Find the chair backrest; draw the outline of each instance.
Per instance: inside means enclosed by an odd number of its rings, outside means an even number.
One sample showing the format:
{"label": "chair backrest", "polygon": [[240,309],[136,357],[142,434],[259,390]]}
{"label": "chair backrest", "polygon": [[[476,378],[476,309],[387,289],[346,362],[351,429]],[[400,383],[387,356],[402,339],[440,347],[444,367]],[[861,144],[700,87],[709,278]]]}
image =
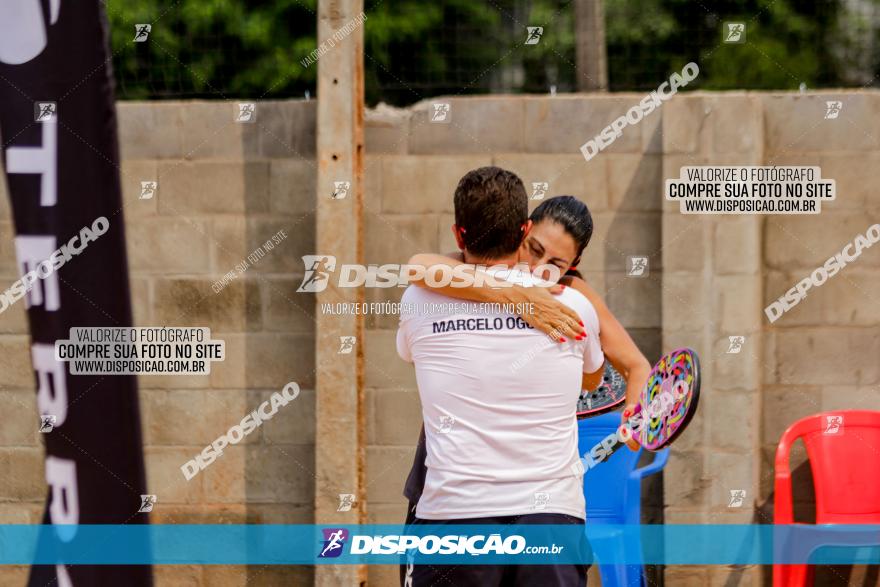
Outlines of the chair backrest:
{"label": "chair backrest", "polygon": [[[642,451],[634,452],[624,447],[605,460],[585,472],[584,479],[587,518],[588,522],[601,523],[623,523],[626,509],[626,486],[629,476],[635,469]],[[620,424],[620,414],[615,412],[579,420],[579,453],[582,458],[591,451],[593,447],[610,434],[615,432]]]}
{"label": "chair backrest", "polygon": [[816,504],[816,523],[867,524],[880,523],[880,411],[837,411],[818,414],[801,419],[786,430],[780,442],[776,457],[776,473],[789,474],[789,455],[791,446],[796,439],[801,438],[806,446],[814,483]]}

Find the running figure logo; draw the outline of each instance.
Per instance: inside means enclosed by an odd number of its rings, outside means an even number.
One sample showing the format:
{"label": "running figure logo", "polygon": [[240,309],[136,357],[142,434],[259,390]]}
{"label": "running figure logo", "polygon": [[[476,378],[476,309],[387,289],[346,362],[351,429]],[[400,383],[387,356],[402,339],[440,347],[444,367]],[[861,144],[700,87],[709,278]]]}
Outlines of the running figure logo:
{"label": "running figure logo", "polygon": [[157,181],[141,181],[141,193],[138,199],[144,200],[153,198],[157,189],[158,185]]}
{"label": "running figure logo", "polygon": [[627,275],[631,277],[645,277],[648,273],[648,258],[640,256],[630,256],[627,260]]}
{"label": "running figure logo", "polygon": [[727,351],[728,354],[736,354],[740,353],[744,344],[745,340],[745,336],[729,336],[729,347]]}
{"label": "running figure logo", "polygon": [[136,35],[133,40],[135,42],[145,42],[148,38],[149,34],[151,31],[151,24],[136,24],[135,27],[136,31]]}
{"label": "running figure logo", "polygon": [[351,354],[353,350],[356,343],[356,336],[340,336],[340,346],[338,354]]}
{"label": "running figure logo", "polygon": [[341,528],[322,529],[324,537],[323,543],[323,547],[317,558],[334,558],[338,557],[342,554],[344,545],[349,535],[348,530]]}
{"label": "running figure logo", "polygon": [[255,103],[238,103],[238,113],[236,118],[236,122],[243,123],[252,123],[256,121]]}
{"label": "running figure logo", "polygon": [[55,122],[57,115],[57,106],[55,102],[36,102],[34,110],[35,118],[35,122],[45,123],[46,122]]}
{"label": "running figure logo", "polygon": [[446,123],[450,122],[451,107],[449,103],[432,103],[433,111],[430,122],[435,123]]}
{"label": "running figure logo", "polygon": [[533,192],[530,198],[532,200],[542,200],[545,196],[549,188],[549,182],[532,182]]}
{"label": "running figure logo", "polygon": [[823,434],[829,435],[834,434],[839,434],[843,426],[843,415],[830,415],[826,417],[826,426]]}
{"label": "running figure logo", "polygon": [[42,415],[41,418],[39,430],[40,433],[48,433],[52,431],[57,420],[56,415]]}
{"label": "running figure logo", "polygon": [[730,499],[728,505],[729,508],[739,508],[743,505],[746,495],[746,491],[741,489],[730,490]]}
{"label": "running figure logo", "polygon": [[724,23],[726,32],[723,41],[725,43],[745,43],[745,23],[737,22],[728,22]]}
{"label": "running figure logo", "polygon": [[302,257],[306,269],[303,281],[296,292],[310,292],[314,293],[324,291],[329,281],[329,275],[335,268],[336,262],[336,258],[332,256],[314,255],[306,255]]}
{"label": "running figure logo", "polygon": [[550,500],[550,494],[547,492],[535,492],[534,495],[534,510],[544,510],[546,507]]}
{"label": "running figure logo", "polygon": [[524,45],[534,45],[538,44],[543,33],[543,27],[527,27],[527,38]]}
{"label": "running figure logo", "polygon": [[334,181],[334,190],[331,195],[331,199],[343,199],[346,197],[351,186],[351,183],[347,181]]}
{"label": "running figure logo", "polygon": [[455,418],[448,415],[444,415],[440,417],[440,424],[437,429],[438,433],[444,434],[449,433],[452,429],[455,422]]}
{"label": "running figure logo", "polygon": [[826,101],[826,111],[824,119],[837,119],[842,109],[842,101]]}
{"label": "running figure logo", "polygon": [[346,512],[351,510],[356,500],[354,494],[339,494],[339,504],[336,512]]}
{"label": "running figure logo", "polygon": [[147,513],[152,512],[154,504],[157,502],[157,495],[141,495],[141,504],[138,510],[138,513]]}

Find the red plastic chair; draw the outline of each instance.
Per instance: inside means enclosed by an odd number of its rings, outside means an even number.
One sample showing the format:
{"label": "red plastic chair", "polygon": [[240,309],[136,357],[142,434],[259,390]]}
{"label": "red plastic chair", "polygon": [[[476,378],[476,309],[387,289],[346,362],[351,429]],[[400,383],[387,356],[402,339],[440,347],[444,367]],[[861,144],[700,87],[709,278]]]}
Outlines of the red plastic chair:
{"label": "red plastic chair", "polygon": [[[816,524],[880,524],[880,411],[836,411],[818,414],[801,419],[787,429],[780,440],[775,458],[775,497],[774,524],[794,524],[792,502],[791,472],[789,466],[790,449],[795,440],[801,437],[806,447],[814,482],[816,509]],[[774,565],[773,587],[799,587],[812,584],[814,565]]]}

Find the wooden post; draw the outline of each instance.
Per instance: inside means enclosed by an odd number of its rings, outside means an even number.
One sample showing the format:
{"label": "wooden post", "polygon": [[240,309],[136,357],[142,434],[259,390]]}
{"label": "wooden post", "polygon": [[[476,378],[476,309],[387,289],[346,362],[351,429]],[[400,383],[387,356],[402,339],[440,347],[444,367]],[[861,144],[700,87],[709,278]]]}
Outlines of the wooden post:
{"label": "wooden post", "polygon": [[[338,264],[363,262],[362,225],[364,85],[363,62],[363,0],[318,0],[317,157],[318,161],[316,253],[335,257]],[[320,525],[357,524],[366,522],[365,499],[365,431],[363,387],[363,317],[358,315],[321,315],[320,303],[358,303],[364,300],[364,288],[338,289],[332,273],[327,286],[316,298],[316,359],[315,522]],[[366,583],[366,566],[317,565],[315,571],[315,584],[320,587],[358,586]],[[349,354],[339,354],[342,336],[356,336],[354,351]],[[339,494],[355,494],[355,502],[350,511],[339,511]]]}
{"label": "wooden post", "polygon": [[603,0],[575,0],[575,25],[577,80],[577,87],[580,92],[597,91],[607,91],[608,85],[607,65]]}

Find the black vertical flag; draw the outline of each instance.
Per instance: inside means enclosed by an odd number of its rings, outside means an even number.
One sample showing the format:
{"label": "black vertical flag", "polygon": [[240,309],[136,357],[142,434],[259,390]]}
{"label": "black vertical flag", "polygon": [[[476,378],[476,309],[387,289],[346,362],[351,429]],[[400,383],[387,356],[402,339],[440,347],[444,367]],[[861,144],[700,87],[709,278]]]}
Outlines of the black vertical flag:
{"label": "black vertical flag", "polygon": [[[17,284],[0,284],[0,312],[13,303],[27,304],[32,343],[31,354],[38,389],[37,401],[46,448],[46,477],[49,488],[44,523],[69,524],[147,524],[147,514],[138,512],[146,488],[135,376],[70,376],[67,363],[54,361],[54,341],[67,338],[70,327],[127,327],[132,325],[119,173],[119,161],[108,25],[99,0],[0,0],[0,132],[3,160],[14,217],[16,258],[23,280]],[[29,586],[151,586],[150,566],[72,566],[33,566]],[[60,541],[74,540],[75,528],[57,529]]]}

